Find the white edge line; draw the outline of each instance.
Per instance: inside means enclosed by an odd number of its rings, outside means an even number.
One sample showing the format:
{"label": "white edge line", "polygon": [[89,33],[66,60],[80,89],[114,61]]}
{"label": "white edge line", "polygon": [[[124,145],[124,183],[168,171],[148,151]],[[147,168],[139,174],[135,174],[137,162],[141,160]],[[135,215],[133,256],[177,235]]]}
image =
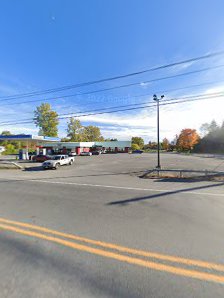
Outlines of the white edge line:
{"label": "white edge line", "polygon": [[[35,180],[26,180],[24,181],[38,182],[42,183],[59,184],[71,185],[84,186],[93,187],[110,188],[119,189],[130,190],[145,191],[160,192],[164,192],[171,193],[176,191],[180,191],[178,189],[170,190],[162,190],[146,188],[138,188],[121,186],[103,185],[94,184],[80,183],[71,182],[53,181]],[[185,194],[203,195],[220,196],[224,196],[224,194],[209,193],[203,192],[182,191],[181,191],[179,192]]]}
{"label": "white edge line", "polygon": [[[58,184],[82,186],[95,187],[103,188],[122,189],[126,190],[145,191],[157,192],[161,193],[163,192],[172,193],[176,191],[183,194],[204,195],[213,196],[224,197],[224,193],[214,193],[202,192],[186,191],[182,191],[178,189],[169,190],[165,189],[164,190],[149,188],[138,188],[122,186],[104,185],[97,184],[79,183],[73,182],[53,181],[44,180],[28,179],[24,179],[19,181],[32,182],[36,182],[50,184]],[[9,180],[15,181],[18,179],[11,179],[6,178]],[[5,178],[0,178],[0,179],[4,179]]]}

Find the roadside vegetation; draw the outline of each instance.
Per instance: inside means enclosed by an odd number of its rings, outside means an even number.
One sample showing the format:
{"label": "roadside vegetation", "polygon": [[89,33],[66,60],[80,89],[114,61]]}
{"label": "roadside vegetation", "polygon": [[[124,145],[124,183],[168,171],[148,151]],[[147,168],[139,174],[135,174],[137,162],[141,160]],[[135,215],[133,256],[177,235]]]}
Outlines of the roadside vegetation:
{"label": "roadside vegetation", "polygon": [[224,153],[224,121],[220,127],[214,120],[210,123],[206,123],[202,125],[201,129],[204,135],[197,144],[194,149],[195,152],[208,153]]}
{"label": "roadside vegetation", "polygon": [[[18,144],[22,142],[10,141],[0,141],[0,146],[3,146],[5,149],[6,150],[2,152],[2,155],[17,154],[19,149],[22,144]],[[9,131],[2,131],[1,135],[6,135],[4,136],[11,135],[11,132]]]}
{"label": "roadside vegetation", "polygon": [[[214,120],[210,123],[206,123],[201,126],[200,131],[202,136],[200,136],[198,132],[194,129],[188,128],[182,129],[179,135],[176,135],[174,139],[170,141],[165,137],[160,144],[160,150],[167,152],[173,151],[180,152],[187,154],[192,153],[215,153],[224,154],[224,122],[220,127]],[[132,150],[144,150],[144,152],[157,152],[157,142],[150,141],[146,144],[144,144],[144,140],[140,137],[132,137]]]}

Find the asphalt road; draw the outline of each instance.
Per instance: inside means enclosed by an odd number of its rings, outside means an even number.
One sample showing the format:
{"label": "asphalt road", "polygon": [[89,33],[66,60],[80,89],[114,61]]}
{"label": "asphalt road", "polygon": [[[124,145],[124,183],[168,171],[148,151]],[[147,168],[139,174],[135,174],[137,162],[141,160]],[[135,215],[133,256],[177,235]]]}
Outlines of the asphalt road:
{"label": "asphalt road", "polygon": [[[133,155],[119,154],[87,157],[77,157],[75,165],[57,170],[43,171],[34,164],[29,171],[9,170],[0,171],[0,259],[0,297],[149,297],[224,297],[224,182],[191,182],[143,179],[138,178],[138,174],[155,165],[156,154]],[[165,167],[200,169],[224,168],[224,161],[221,157],[195,156],[183,156],[175,154],[164,154],[161,159]]]}

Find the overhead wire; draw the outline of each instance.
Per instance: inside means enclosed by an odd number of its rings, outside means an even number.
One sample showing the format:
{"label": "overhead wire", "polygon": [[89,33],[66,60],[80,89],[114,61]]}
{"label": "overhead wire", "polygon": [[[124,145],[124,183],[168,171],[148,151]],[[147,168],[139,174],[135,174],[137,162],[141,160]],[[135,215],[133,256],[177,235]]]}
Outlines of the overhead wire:
{"label": "overhead wire", "polygon": [[[63,96],[59,96],[51,98],[45,99],[45,101],[51,100],[62,99],[79,96],[92,94],[102,92],[118,89],[123,88],[139,85],[142,83],[146,84],[158,81],[160,81],[175,78],[190,75],[197,73],[200,73],[206,71],[214,69],[223,68],[224,66],[224,65],[217,65],[215,66],[209,67],[201,69],[183,73],[170,76],[160,77],[162,78],[157,78],[149,80],[142,82],[138,82],[132,83],[106,88],[95,90],[84,92],[72,94],[65,95]],[[43,101],[43,99],[39,100],[34,100],[30,101],[16,102],[17,106],[19,104],[30,103],[34,102]],[[10,101],[15,99],[6,99],[4,100],[0,100],[0,102],[5,101]],[[4,104],[0,106],[12,105],[16,103],[12,103],[10,104]]]}
{"label": "overhead wire", "polygon": [[[82,111],[78,111],[66,113],[58,114],[58,116],[63,116],[75,114],[91,112],[98,111],[106,110],[116,108],[121,108],[129,106],[133,106],[145,104],[148,104],[148,102],[143,102],[141,103],[136,103],[125,105],[119,106],[115,106],[104,108],[97,109],[93,110]],[[206,94],[196,94],[198,95],[193,95],[189,96],[181,97],[179,99],[185,99],[200,97],[204,97],[207,96]],[[208,95],[213,96],[217,96],[220,95],[220,92],[216,92],[215,93],[211,93]],[[30,118],[26,119],[22,119],[19,121],[24,121],[35,120],[35,118]],[[179,98],[177,98],[173,98],[169,99],[164,100],[167,102],[167,101],[178,100],[178,99]],[[9,123],[12,123],[12,121],[9,121]],[[1,121],[0,123],[1,125]]]}
{"label": "overhead wire", "polygon": [[40,90],[41,91],[36,91],[24,93],[16,94],[13,95],[0,97],[0,98],[4,100],[9,99],[18,99],[22,97],[29,97],[51,93],[59,92],[62,91],[81,87],[112,81],[125,78],[134,76],[146,73],[155,71],[172,67],[188,63],[190,63],[219,56],[224,54],[224,53],[223,49],[222,51],[211,53],[201,56],[188,59],[171,63],[170,64],[162,65],[139,71],[117,76],[100,79],[81,83],[64,86],[55,88]]}
{"label": "overhead wire", "polygon": [[[146,105],[138,107],[134,107],[116,110],[108,111],[103,111],[95,113],[91,113],[78,115],[74,113],[75,114],[70,113],[66,115],[61,115],[57,118],[60,119],[66,119],[74,117],[84,117],[88,116],[105,114],[114,113],[118,112],[134,110],[147,108],[157,106],[154,104],[149,104],[151,105]],[[224,96],[223,92],[222,94],[211,95],[205,96],[207,95],[201,96],[196,96],[192,97],[191,96],[192,100],[189,96],[188,99],[184,100],[178,99],[180,100],[175,99],[171,99],[161,103],[160,106],[163,106],[173,104],[189,102],[195,101],[220,97],[224,97]],[[21,119],[21,122],[6,122],[0,123],[0,125],[7,125],[24,124],[28,124],[33,123],[33,118],[31,122],[30,119],[25,119],[22,121]]]}
{"label": "overhead wire", "polygon": [[[165,90],[159,90],[154,92],[155,94],[160,93],[164,94],[164,93],[177,91],[191,88],[195,88],[213,84],[217,84],[224,83],[224,81],[215,81],[211,82],[207,82],[199,84],[195,84],[177,88],[173,88]],[[152,92],[149,93],[141,94],[130,96],[132,95],[127,95],[120,97],[111,97],[113,98],[109,101],[120,100],[125,100],[129,99],[145,97],[152,96]],[[88,103],[84,105],[86,106],[94,105],[99,101],[95,100],[94,100],[94,102]],[[64,109],[68,108],[72,108],[72,104],[65,106],[60,106],[60,108],[64,108]],[[33,110],[32,112],[26,112],[22,114],[33,114]],[[75,113],[79,113],[78,111]],[[139,104],[141,104],[140,102]]]}

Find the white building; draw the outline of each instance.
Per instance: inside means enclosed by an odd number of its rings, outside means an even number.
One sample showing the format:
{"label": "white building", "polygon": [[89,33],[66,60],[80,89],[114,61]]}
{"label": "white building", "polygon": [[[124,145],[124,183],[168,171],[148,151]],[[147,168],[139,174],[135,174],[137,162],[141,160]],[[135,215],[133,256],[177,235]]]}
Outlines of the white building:
{"label": "white building", "polygon": [[107,141],[101,142],[95,141],[97,142],[64,142],[46,143],[42,144],[43,148],[46,148],[49,153],[52,151],[56,152],[60,152],[65,154],[71,152],[75,152],[80,155],[80,152],[87,152],[102,149],[102,150],[106,150],[107,152],[124,153],[128,153],[129,149],[131,146],[131,141]]}

